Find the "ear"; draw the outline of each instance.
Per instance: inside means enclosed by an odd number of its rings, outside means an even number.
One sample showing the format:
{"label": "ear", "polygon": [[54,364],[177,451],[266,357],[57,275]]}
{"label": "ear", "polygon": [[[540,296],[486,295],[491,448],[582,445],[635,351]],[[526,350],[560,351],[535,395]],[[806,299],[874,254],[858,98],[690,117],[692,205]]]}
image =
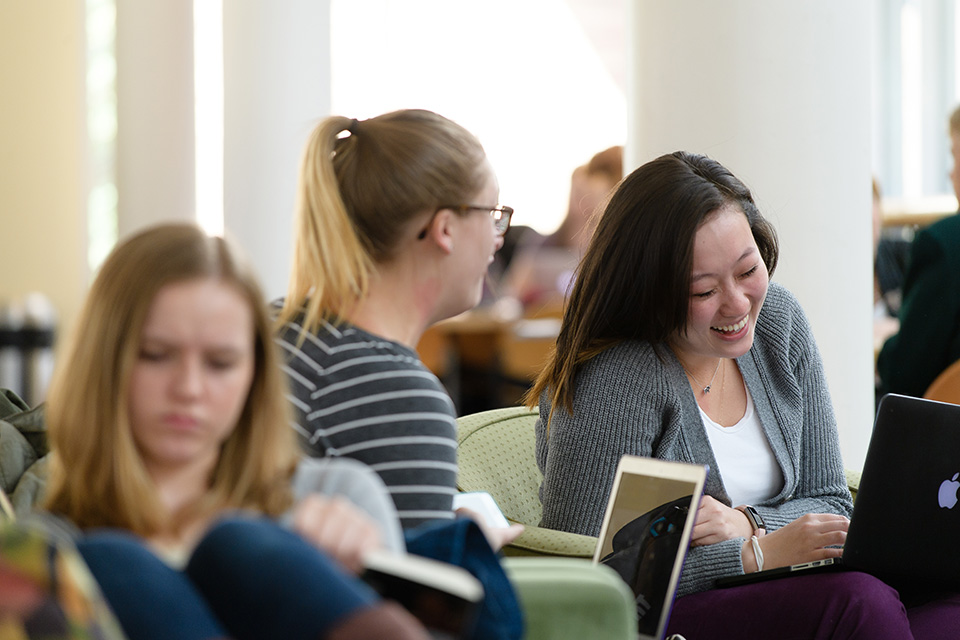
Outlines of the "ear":
{"label": "ear", "polygon": [[454,226],[456,215],[451,209],[441,209],[431,219],[425,230],[425,234],[422,241],[433,242],[444,254],[452,254],[454,246]]}

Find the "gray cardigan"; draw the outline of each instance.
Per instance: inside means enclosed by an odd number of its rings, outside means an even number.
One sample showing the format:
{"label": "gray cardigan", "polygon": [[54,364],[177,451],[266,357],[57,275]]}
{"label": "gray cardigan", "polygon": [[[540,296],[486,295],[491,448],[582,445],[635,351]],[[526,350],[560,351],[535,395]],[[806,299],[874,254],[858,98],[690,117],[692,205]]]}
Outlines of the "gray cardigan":
{"label": "gray cardigan", "polygon": [[[731,506],[698,410],[696,399],[681,366],[670,349],[645,342],[625,341],[603,352],[584,365],[576,377],[573,416],[558,407],[547,432],[545,424],[551,405],[546,393],[540,397],[540,418],[537,422],[537,460],[544,477],[540,492],[543,505],[542,526],[598,536],[619,457],[629,454],[710,465],[705,493]],[[753,347],[736,361],[755,404],[756,412],[784,476],[784,487],[772,500],[756,505],[770,532],[807,513],[819,512],[851,515],[852,505],[841,458],[836,423],[821,360],[808,323],[796,299],[784,288],[772,282],[757,322]],[[741,552],[743,537],[690,549],[677,592],[682,595],[712,588],[717,577],[742,573]]]}

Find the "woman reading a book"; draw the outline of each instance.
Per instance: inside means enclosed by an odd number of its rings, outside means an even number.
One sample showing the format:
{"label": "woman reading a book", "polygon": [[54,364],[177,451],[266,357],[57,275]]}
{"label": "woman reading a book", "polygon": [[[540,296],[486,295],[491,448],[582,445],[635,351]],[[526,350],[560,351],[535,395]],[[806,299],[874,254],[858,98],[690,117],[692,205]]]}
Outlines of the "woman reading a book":
{"label": "woman reading a book", "polygon": [[225,242],[189,225],[166,225],[142,232],[118,246],[103,265],[86,301],[73,338],[51,384],[47,405],[48,430],[53,452],[46,509],[75,526],[77,545],[129,638],[426,638],[424,628],[401,607],[383,601],[356,576],[365,553],[380,546],[384,534],[368,516],[342,498],[325,497],[310,491],[330,483],[380,497],[384,508],[393,509],[377,477],[361,467],[301,459],[289,423],[281,371],[272,338],[272,327],[253,275]]}
{"label": "woman reading a book", "polygon": [[739,637],[816,638],[913,638],[954,637],[960,629],[960,600],[939,600],[905,610],[896,591],[873,576],[852,571],[818,574],[721,589],[714,588],[720,577],[840,556],[853,504],[845,480],[836,425],[819,352],[801,307],[786,289],[770,280],[779,256],[775,232],[758,210],[747,187],[720,164],[702,156],[677,151],[641,166],[621,183],[607,205],[579,270],[553,355],[527,398],[531,406],[539,404],[537,456],[542,472],[543,526],[597,536],[618,460],[628,454],[709,465],[709,474],[668,631],[699,639]]}

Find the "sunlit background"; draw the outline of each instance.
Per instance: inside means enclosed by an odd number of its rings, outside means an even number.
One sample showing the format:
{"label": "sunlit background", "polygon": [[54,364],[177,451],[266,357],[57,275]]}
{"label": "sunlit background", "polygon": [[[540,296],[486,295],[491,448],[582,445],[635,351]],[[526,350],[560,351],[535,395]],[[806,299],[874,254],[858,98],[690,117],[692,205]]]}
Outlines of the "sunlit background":
{"label": "sunlit background", "polygon": [[[571,171],[601,149],[628,141],[628,163],[687,144],[730,161],[757,193],[786,240],[778,278],[795,286],[829,357],[836,358],[840,382],[869,377],[842,369],[864,345],[832,344],[835,311],[818,291],[836,266],[801,263],[808,243],[843,237],[851,240],[839,269],[850,277],[843,288],[844,329],[857,336],[870,316],[867,289],[856,284],[869,271],[869,173],[876,175],[885,196],[885,212],[949,214],[957,207],[947,175],[952,164],[945,120],[960,98],[957,0],[882,0],[781,4],[739,0],[731,28],[712,39],[711,20],[730,15],[719,3],[660,3],[653,0],[496,0],[474,3],[433,0],[288,0],[282,2],[197,0],[146,3],[129,0],[54,0],[0,4],[0,49],[9,63],[1,66],[7,171],[0,178],[0,196],[18,240],[4,252],[4,299],[15,300],[34,290],[50,294],[67,326],[74,319],[91,276],[119,236],[160,220],[195,219],[213,233],[227,232],[249,251],[270,296],[282,295],[288,274],[297,155],[314,121],[332,112],[360,119],[401,107],[429,108],[452,118],[480,136],[499,175],[503,203],[517,208],[515,222],[548,234],[565,213]],[[838,393],[840,410],[861,402],[855,392]],[[911,230],[920,215],[889,223],[890,230]],[[752,61],[769,45],[772,65],[754,67]],[[803,30],[790,28],[809,16],[816,23]],[[792,80],[778,65],[808,74]],[[672,27],[658,32],[657,19]]]}
{"label": "sunlit background", "polygon": [[[399,2],[388,0],[333,0],[332,5],[332,111],[358,119],[401,108],[416,107],[432,109],[459,122],[481,139],[501,181],[501,201],[516,208],[515,223],[530,225],[541,231],[553,231],[566,211],[567,188],[571,171],[602,149],[626,142],[625,22],[616,16],[626,11],[626,2],[565,3],[554,0],[490,0],[480,3],[421,0]],[[583,21],[573,8],[587,9],[589,3],[602,23]]]}
{"label": "sunlit background", "polygon": [[[489,0],[481,4],[430,0],[331,0],[332,112],[360,119],[407,106],[432,109],[457,121],[480,137],[499,175],[503,201],[518,210],[516,221],[549,233],[565,213],[569,173],[600,149],[625,142],[627,61],[624,29],[628,0]],[[874,135],[874,169],[886,197],[901,206],[942,208],[952,194],[947,176],[950,166],[943,104],[960,103],[960,68],[957,45],[960,22],[957,0],[877,0],[873,20],[875,60],[872,124]],[[89,262],[94,269],[116,240],[117,191],[113,181],[116,126],[115,0],[87,0],[87,88],[89,147],[92,160],[89,197]],[[196,119],[196,212],[201,225],[215,233],[223,230],[223,71],[222,0],[194,0]]]}

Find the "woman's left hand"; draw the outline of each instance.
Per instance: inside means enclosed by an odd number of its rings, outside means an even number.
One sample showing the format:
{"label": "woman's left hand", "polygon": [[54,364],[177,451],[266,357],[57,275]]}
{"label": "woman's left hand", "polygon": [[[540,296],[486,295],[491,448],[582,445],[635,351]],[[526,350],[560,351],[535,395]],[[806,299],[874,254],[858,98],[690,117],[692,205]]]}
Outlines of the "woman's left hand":
{"label": "woman's left hand", "polygon": [[358,574],[362,571],[364,555],[368,552],[382,547],[381,535],[378,525],[365,513],[348,501],[340,497],[329,497],[318,494],[311,494],[298,503],[293,510],[293,529],[307,541],[332,556],[351,572]]}
{"label": "woman's left hand", "polygon": [[708,495],[704,495],[701,500],[691,537],[691,545],[698,546],[713,544],[726,540],[741,537],[749,538],[753,532],[745,514],[738,510],[727,506]]}

